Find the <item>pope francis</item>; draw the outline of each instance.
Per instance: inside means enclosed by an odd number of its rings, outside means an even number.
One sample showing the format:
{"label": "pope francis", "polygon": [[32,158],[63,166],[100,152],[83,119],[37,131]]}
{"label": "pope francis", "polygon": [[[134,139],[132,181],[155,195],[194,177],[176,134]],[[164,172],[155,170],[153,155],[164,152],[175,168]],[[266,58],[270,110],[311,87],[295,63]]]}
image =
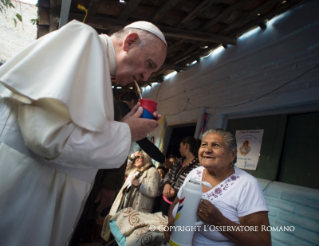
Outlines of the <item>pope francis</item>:
{"label": "pope francis", "polygon": [[[141,139],[158,126],[157,120],[139,119],[142,111],[138,104],[121,122],[114,122],[113,101],[111,76],[115,76],[118,84],[124,85],[135,80],[147,80],[151,73],[159,69],[165,61],[167,46],[164,36],[156,26],[147,22],[134,22],[112,36],[98,35],[94,29],[80,22],[72,21],[64,27],[37,40],[3,65],[0,69],[0,245],[15,246],[27,245],[38,246],[61,246],[67,244],[98,169],[120,168],[129,153],[131,142]],[[153,117],[160,118],[156,112]]]}

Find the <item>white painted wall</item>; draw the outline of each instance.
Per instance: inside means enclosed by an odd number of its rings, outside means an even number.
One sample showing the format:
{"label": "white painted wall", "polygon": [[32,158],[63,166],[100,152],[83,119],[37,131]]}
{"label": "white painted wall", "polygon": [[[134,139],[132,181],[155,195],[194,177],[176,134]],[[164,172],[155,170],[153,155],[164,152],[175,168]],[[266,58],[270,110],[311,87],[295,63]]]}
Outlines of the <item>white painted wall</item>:
{"label": "white painted wall", "polygon": [[[221,127],[227,117],[238,114],[245,114],[282,108],[286,108],[308,104],[319,104],[319,17],[318,13],[319,1],[312,0],[289,11],[285,14],[268,23],[265,32],[258,27],[251,36],[247,37],[242,36],[239,40],[239,45],[231,46],[227,49],[221,48],[191,67],[188,71],[184,71],[166,80],[162,83],[145,88],[143,92],[143,97],[153,99],[158,102],[158,111],[166,117],[167,125],[176,125],[199,121],[205,107],[209,117],[206,129],[214,127]],[[288,84],[277,90],[275,89],[287,83]]]}
{"label": "white painted wall", "polygon": [[[11,8],[6,11],[6,13],[0,13],[0,62],[2,63],[8,60],[21,51],[29,45],[36,40],[37,30],[37,26],[32,24],[29,20],[37,18],[37,9],[38,9],[35,5],[18,1],[11,1],[15,8]],[[22,17],[22,22],[18,21],[15,27],[13,18],[18,12]]]}

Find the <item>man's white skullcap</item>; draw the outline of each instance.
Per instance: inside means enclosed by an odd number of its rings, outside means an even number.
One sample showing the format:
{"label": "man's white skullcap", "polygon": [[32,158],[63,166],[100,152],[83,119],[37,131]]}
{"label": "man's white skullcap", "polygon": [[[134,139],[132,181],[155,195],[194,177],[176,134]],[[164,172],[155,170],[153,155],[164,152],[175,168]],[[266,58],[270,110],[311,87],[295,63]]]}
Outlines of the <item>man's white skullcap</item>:
{"label": "man's white skullcap", "polygon": [[129,28],[134,28],[143,30],[151,33],[155,35],[163,41],[166,46],[167,46],[167,43],[163,34],[155,25],[149,22],[145,21],[136,21],[124,27],[124,29]]}

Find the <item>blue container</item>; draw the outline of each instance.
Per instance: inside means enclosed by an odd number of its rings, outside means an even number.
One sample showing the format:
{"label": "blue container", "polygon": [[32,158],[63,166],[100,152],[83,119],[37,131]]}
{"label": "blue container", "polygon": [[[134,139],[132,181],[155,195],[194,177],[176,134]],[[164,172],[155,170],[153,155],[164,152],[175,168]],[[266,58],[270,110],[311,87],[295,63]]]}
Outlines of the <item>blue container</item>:
{"label": "blue container", "polygon": [[150,119],[154,119],[153,114],[145,109],[143,107],[143,113],[141,117],[142,118]]}

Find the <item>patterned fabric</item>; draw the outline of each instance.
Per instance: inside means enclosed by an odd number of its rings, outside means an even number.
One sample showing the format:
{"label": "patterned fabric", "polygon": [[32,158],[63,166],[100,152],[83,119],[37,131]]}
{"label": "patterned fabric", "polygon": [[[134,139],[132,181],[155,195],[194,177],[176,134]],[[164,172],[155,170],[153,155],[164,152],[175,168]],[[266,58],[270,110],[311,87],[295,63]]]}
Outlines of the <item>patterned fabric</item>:
{"label": "patterned fabric", "polygon": [[189,172],[198,167],[202,165],[199,162],[198,158],[193,159],[190,163],[190,164],[183,167],[182,166],[184,158],[178,158],[180,159],[176,160],[170,172],[167,173],[164,179],[164,184],[170,184],[174,189],[179,190]]}
{"label": "patterned fabric", "polygon": [[107,216],[104,222],[103,227],[101,232],[101,236],[104,240],[108,241],[110,238],[110,234],[109,221],[116,221],[116,224],[120,231],[126,238],[126,246],[134,246],[161,245],[165,245],[165,240],[164,236],[163,229],[168,223],[167,217],[162,214],[161,212],[153,214],[140,212],[135,210],[131,208],[127,208],[120,211],[113,216]]}

